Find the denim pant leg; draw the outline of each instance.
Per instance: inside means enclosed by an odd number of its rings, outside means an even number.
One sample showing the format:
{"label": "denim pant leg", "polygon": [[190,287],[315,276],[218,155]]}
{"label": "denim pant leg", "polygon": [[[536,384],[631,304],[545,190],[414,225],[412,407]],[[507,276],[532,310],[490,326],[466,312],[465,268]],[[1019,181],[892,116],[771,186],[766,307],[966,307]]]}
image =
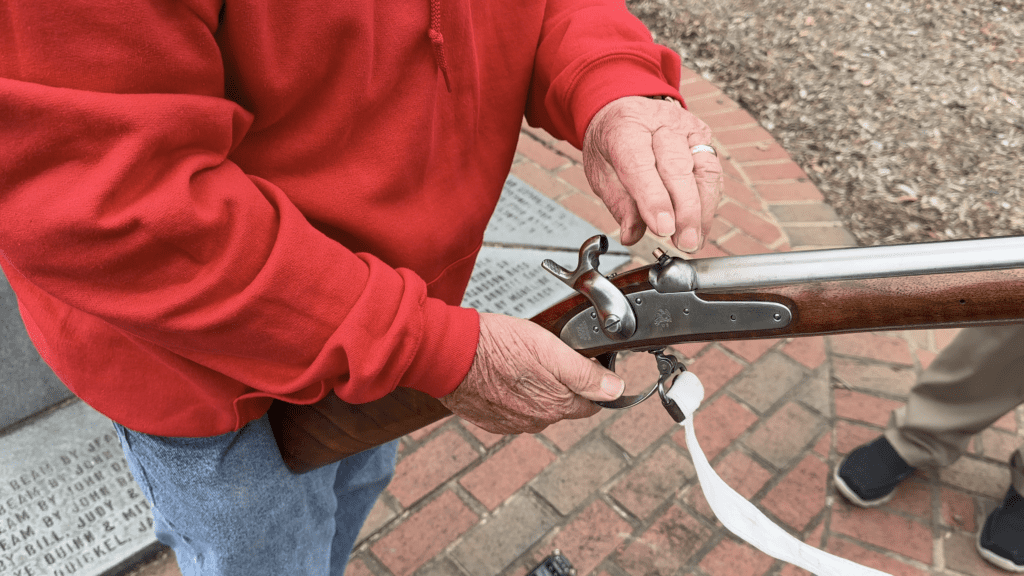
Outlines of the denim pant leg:
{"label": "denim pant leg", "polygon": [[391,442],[349,457],[343,460],[337,470],[334,483],[334,493],[338,504],[335,514],[335,533],[333,542],[331,559],[332,573],[339,576],[343,573],[354,544],[371,509],[380,495],[390,482],[394,472],[399,441],[395,440]]}
{"label": "denim pant leg", "polygon": [[183,576],[219,576],[273,574],[329,575],[342,573],[360,525],[392,475],[396,447],[390,444],[302,475],[292,474],[283,463],[265,416],[232,433],[203,438],[169,438],[138,433],[114,424],[132,473],[152,505],[157,538],[174,550]]}

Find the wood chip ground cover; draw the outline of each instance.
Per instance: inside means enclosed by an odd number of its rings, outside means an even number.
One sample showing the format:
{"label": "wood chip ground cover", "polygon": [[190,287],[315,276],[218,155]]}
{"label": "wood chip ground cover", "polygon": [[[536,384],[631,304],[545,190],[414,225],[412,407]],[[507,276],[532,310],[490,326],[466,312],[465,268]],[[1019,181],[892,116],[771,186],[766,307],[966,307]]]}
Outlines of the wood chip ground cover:
{"label": "wood chip ground cover", "polygon": [[713,0],[704,4],[675,0],[629,0],[630,9],[648,25],[657,41],[678,50],[685,64],[718,86],[762,123],[805,170],[862,245],[889,244],[946,239],[1024,234],[1024,182],[1021,156],[1024,149],[1024,0],[909,0],[847,3],[834,0]]}

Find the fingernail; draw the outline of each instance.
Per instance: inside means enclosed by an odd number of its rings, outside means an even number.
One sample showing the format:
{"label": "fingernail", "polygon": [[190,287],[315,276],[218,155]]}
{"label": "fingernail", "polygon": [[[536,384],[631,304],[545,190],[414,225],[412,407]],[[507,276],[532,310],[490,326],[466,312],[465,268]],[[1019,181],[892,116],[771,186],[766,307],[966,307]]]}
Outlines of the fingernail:
{"label": "fingernail", "polygon": [[680,235],[677,247],[681,250],[687,252],[694,252],[698,249],[700,242],[700,236],[698,230],[695,228],[689,228]]}
{"label": "fingernail", "polygon": [[606,374],[601,381],[601,391],[613,399],[619,397],[622,393],[624,389],[624,381],[616,376],[611,374]]}
{"label": "fingernail", "polygon": [[660,236],[665,237],[671,236],[675,231],[675,227],[674,216],[668,212],[663,212],[657,215],[657,227],[658,229],[656,233]]}

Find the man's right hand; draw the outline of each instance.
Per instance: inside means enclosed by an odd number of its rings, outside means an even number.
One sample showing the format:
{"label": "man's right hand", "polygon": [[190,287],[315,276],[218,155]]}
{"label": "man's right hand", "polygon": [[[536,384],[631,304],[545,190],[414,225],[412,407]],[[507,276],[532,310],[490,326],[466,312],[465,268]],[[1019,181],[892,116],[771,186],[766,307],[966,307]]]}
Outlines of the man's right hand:
{"label": "man's right hand", "polygon": [[590,401],[608,401],[620,397],[625,385],[619,377],[596,362],[583,357],[552,334],[529,321],[501,315],[480,313],[480,336],[476,356],[468,375],[454,391],[439,400],[456,415],[490,432],[502,434],[535,433],[562,419],[589,417],[601,409]]}

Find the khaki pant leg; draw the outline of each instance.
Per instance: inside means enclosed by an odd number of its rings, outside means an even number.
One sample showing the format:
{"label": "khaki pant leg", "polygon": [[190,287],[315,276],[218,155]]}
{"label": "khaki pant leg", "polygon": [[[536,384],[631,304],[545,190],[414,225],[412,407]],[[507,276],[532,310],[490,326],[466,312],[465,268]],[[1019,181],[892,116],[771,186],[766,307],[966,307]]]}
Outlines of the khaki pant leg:
{"label": "khaki pant leg", "polygon": [[[1024,401],[1024,325],[964,329],[939,355],[922,375],[911,391],[906,405],[893,413],[885,435],[900,455],[911,465],[916,467],[947,466],[959,458],[965,451],[972,436],[984,429]],[[1018,449],[1011,461],[1014,486],[1024,490],[1024,449]]]}

